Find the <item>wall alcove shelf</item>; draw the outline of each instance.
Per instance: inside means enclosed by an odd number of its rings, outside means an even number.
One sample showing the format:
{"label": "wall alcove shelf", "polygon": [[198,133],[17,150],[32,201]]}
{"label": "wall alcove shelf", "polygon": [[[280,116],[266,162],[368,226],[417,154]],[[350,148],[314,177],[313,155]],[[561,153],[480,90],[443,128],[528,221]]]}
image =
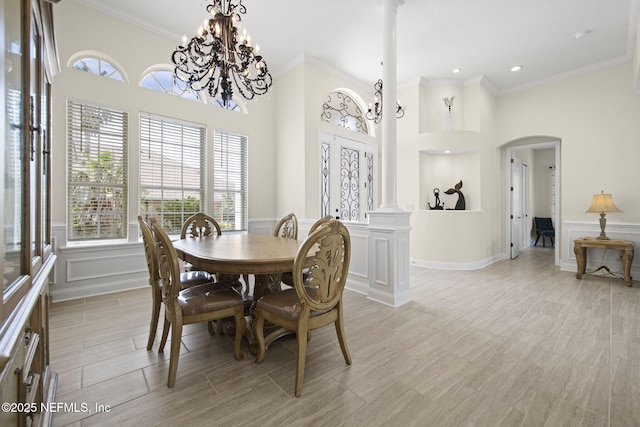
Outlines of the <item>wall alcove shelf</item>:
{"label": "wall alcove shelf", "polygon": [[458,196],[445,194],[446,190],[455,186],[460,181],[464,182],[461,191],[464,195],[466,203],[466,210],[479,210],[481,201],[480,186],[480,153],[478,149],[480,137],[480,133],[473,131],[438,131],[421,134],[419,143],[420,203],[419,209],[429,210],[428,203],[435,206],[434,188],[438,188],[440,192],[440,199],[444,206],[444,212],[455,207]]}

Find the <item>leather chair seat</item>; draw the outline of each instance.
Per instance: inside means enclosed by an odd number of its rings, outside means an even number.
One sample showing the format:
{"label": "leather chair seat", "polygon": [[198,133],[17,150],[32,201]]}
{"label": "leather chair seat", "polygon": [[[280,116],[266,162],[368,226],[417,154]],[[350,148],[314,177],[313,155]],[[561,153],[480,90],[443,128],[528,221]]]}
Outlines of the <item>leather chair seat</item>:
{"label": "leather chair seat", "polygon": [[239,305],[243,305],[242,297],[236,292],[225,287],[222,287],[218,284],[204,284],[190,287],[179,292],[177,299],[182,311],[183,315],[191,315],[221,310]]}
{"label": "leather chair seat", "polygon": [[210,283],[214,282],[214,277],[207,272],[203,271],[190,271],[181,273],[180,279],[181,283],[183,289],[196,285],[201,284]]}
{"label": "leather chair seat", "polygon": [[[257,302],[257,306],[279,317],[294,321],[297,319],[301,308],[300,299],[297,294],[295,288],[291,288],[286,290],[265,295]],[[316,289],[313,287],[306,287],[308,294],[314,299]],[[310,311],[310,317],[314,317],[322,314],[326,312],[314,311]]]}

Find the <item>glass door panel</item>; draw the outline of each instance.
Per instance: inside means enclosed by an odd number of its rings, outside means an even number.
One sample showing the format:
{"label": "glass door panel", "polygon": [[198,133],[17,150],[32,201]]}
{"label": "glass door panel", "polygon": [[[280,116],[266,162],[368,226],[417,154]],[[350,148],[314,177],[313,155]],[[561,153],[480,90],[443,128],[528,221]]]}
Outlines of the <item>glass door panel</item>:
{"label": "glass door panel", "polygon": [[3,205],[0,220],[2,227],[0,239],[5,253],[2,260],[3,291],[7,290],[21,275],[22,243],[22,230],[23,176],[23,140],[22,135],[23,113],[22,94],[23,90],[22,49],[23,43],[21,31],[22,4],[21,0],[4,0],[0,18],[4,30],[1,38],[3,51],[1,69],[3,77],[0,81],[0,92],[2,103],[0,137],[2,141],[0,152],[0,188]]}

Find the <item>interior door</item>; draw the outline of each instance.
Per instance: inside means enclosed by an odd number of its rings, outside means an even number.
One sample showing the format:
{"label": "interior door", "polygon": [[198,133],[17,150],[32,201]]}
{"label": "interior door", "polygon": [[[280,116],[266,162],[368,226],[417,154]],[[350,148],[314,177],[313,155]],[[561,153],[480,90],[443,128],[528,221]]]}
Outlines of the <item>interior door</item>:
{"label": "interior door", "polygon": [[523,162],[514,154],[511,160],[511,186],[510,190],[511,196],[511,211],[510,215],[511,225],[511,245],[510,258],[515,259],[523,249],[523,229],[524,225],[523,200],[523,185],[524,181],[523,166]]}

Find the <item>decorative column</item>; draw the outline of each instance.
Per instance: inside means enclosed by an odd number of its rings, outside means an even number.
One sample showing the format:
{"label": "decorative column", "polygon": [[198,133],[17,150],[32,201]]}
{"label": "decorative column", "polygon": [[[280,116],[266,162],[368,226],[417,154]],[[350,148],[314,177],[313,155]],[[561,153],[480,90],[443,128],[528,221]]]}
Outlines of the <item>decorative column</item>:
{"label": "decorative column", "polygon": [[382,6],[383,10],[383,82],[382,131],[382,209],[397,209],[397,121],[395,108],[397,97],[397,87],[396,22],[398,6],[404,4],[404,0],[383,0]]}
{"label": "decorative column", "polygon": [[397,121],[395,108],[397,97],[396,57],[396,25],[397,9],[405,0],[382,0],[383,18],[383,95],[382,118],[382,203],[381,208],[369,213],[368,261],[369,267],[369,281],[368,298],[396,307],[411,301],[409,285],[409,257],[410,213],[399,208],[397,204]]}

